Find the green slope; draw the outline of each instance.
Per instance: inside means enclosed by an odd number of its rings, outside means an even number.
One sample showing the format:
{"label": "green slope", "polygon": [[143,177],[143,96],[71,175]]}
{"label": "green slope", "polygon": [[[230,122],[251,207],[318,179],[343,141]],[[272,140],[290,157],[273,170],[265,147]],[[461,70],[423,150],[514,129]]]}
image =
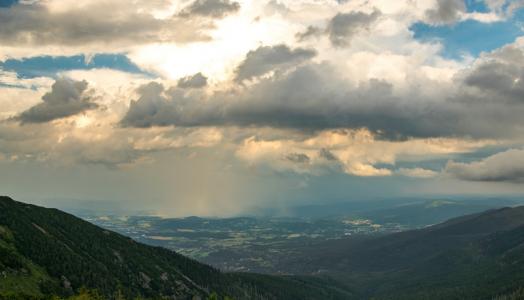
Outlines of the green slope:
{"label": "green slope", "polygon": [[45,292],[45,286],[52,286],[57,284],[45,271],[20,255],[14,245],[13,233],[6,227],[0,225],[0,297],[7,297],[17,295],[28,297],[31,296],[36,297],[40,297],[44,296],[43,289]]}

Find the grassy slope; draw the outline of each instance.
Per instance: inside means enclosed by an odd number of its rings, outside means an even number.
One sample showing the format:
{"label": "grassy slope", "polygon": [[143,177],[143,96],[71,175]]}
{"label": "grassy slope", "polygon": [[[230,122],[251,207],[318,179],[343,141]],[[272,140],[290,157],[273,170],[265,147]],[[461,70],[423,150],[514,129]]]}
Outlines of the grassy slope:
{"label": "grassy slope", "polygon": [[40,267],[36,265],[19,254],[13,243],[14,239],[13,235],[7,227],[0,226],[0,297],[6,297],[14,295],[23,295],[29,297],[40,297],[44,296],[42,290],[42,284],[47,282],[52,285],[53,281],[49,275]]}

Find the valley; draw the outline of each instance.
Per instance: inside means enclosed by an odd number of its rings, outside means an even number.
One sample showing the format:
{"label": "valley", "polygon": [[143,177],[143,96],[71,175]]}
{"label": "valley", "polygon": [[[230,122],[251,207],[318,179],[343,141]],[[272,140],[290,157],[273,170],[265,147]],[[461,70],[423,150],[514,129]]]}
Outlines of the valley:
{"label": "valley", "polygon": [[[289,264],[292,259],[313,251],[325,243],[348,239],[378,236],[421,228],[455,217],[499,207],[503,204],[515,205],[516,201],[495,199],[479,201],[437,200],[394,200],[384,204],[346,204],[346,207],[333,210],[329,207],[323,207],[324,213],[319,215],[320,209],[298,208],[297,211],[306,216],[275,217],[261,216],[257,217],[213,218],[190,217],[186,218],[166,218],[142,216],[99,215],[82,213],[82,218],[99,226],[121,233],[145,244],[164,247],[213,266],[225,271],[240,272],[252,272],[272,274],[294,274],[295,272]],[[316,272],[322,272],[323,268],[319,266]],[[308,211],[318,214],[312,216]]]}

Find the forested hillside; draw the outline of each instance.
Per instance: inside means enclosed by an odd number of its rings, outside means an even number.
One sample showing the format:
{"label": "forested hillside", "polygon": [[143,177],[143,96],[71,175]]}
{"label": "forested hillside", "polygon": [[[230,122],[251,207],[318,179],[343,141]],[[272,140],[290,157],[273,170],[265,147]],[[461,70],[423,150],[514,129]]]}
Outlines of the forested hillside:
{"label": "forested hillside", "polygon": [[487,299],[491,299],[505,295],[520,295],[524,282],[524,207],[495,209],[476,214],[459,217],[430,227],[377,237],[355,238],[335,240],[307,249],[301,257],[289,258],[289,267],[294,273],[313,274],[321,271],[346,284],[355,291],[356,299]]}

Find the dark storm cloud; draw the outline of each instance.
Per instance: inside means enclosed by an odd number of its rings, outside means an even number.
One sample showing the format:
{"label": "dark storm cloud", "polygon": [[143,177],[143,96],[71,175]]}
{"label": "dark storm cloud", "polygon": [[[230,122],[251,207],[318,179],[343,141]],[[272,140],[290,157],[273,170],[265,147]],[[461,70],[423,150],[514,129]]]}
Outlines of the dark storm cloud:
{"label": "dark storm cloud", "polygon": [[203,74],[199,72],[191,76],[184,77],[179,80],[178,81],[177,86],[180,88],[201,88],[207,85],[207,78]]}
{"label": "dark storm cloud", "polygon": [[436,7],[426,11],[426,16],[429,22],[429,23],[438,25],[443,24],[452,24],[460,20],[461,14],[466,12],[466,6],[464,0],[438,0]]}
{"label": "dark storm cloud", "polygon": [[[175,90],[166,90],[156,82],[143,87],[138,91],[140,95],[139,99],[132,102],[129,111],[122,121],[123,126],[139,127],[162,126],[263,126],[312,130],[331,128],[364,127],[390,135],[404,135],[413,136],[440,135],[443,130],[448,130],[447,134],[453,134],[451,128],[446,129],[452,116],[439,112],[424,113],[432,108],[408,104],[405,100],[396,98],[392,93],[392,86],[386,82],[373,80],[354,88],[348,87],[346,83],[335,76],[336,71],[326,64],[301,66],[293,72],[264,80],[239,94],[217,94],[205,102]],[[437,122],[439,127],[433,127]]]}
{"label": "dark storm cloud", "polygon": [[98,107],[98,105],[92,102],[90,97],[86,91],[88,86],[87,81],[75,81],[63,78],[56,80],[52,86],[52,90],[44,95],[42,98],[42,102],[21,113],[16,119],[23,123],[43,123],[77,114]]}
{"label": "dark storm cloud", "polygon": [[[485,94],[515,102],[520,102],[524,103],[524,67],[514,64],[498,61],[488,61],[490,62],[483,63],[473,70],[465,79],[465,84],[471,87],[475,87]],[[503,95],[504,97],[499,97]]]}
{"label": "dark storm cloud", "polygon": [[471,181],[504,182],[511,182],[520,183],[524,182],[524,150],[518,149],[511,149],[488,157],[482,160],[469,163],[464,163],[449,161],[444,170],[446,174],[450,175],[462,180]]}
{"label": "dark storm cloud", "polygon": [[370,25],[376,21],[381,14],[377,9],[371,13],[356,12],[344,13],[340,13],[334,16],[330,21],[327,27],[326,31],[332,44],[339,47],[348,46],[352,37],[361,31],[369,29]]}
{"label": "dark storm cloud", "polygon": [[[165,90],[163,86],[157,86],[153,94],[144,88],[140,93],[140,98],[132,103],[128,113],[122,121],[122,125],[133,127],[168,126],[172,125],[185,127],[202,126],[247,126],[297,129],[307,131],[341,128],[366,128],[388,139],[404,139],[412,137],[455,137],[496,138],[513,137],[523,133],[524,98],[520,77],[524,69],[524,65],[517,54],[511,56],[502,54],[520,48],[503,48],[478,61],[475,66],[456,75],[453,86],[442,87],[438,82],[425,81],[400,94],[394,92],[393,85],[385,81],[373,79],[354,86],[349,84],[333,66],[327,63],[306,63],[289,72],[279,72],[252,85],[233,93],[216,93],[208,98],[199,96],[176,89]],[[259,74],[276,66],[274,62],[269,67],[265,66],[250,74]],[[503,66],[496,67],[497,71],[486,71],[495,62]],[[426,89],[439,91],[435,94],[427,94]]]}
{"label": "dark storm cloud", "polygon": [[[111,1],[91,4],[58,12],[51,11],[43,4],[21,4],[12,6],[8,8],[0,8],[0,44],[5,45],[22,46],[39,45],[54,45],[83,46],[87,44],[112,44],[136,45],[137,43],[171,41],[186,42],[209,39],[201,31],[212,26],[209,22],[198,19],[176,18],[158,19],[146,10],[137,10],[136,6],[120,1]],[[146,1],[146,5],[153,5]]]}
{"label": "dark storm cloud", "polygon": [[282,69],[285,69],[312,58],[316,55],[316,51],[311,49],[305,49],[301,48],[291,49],[285,45],[278,45],[274,46],[262,46],[253,51],[248,52],[243,62],[237,67],[235,80],[239,82],[263,75],[271,71]]}
{"label": "dark storm cloud", "polygon": [[156,82],[152,82],[140,87],[136,92],[141,96],[135,101],[131,101],[129,109],[127,113],[121,122],[123,126],[136,127],[167,126],[175,124],[173,122],[174,118],[178,115],[177,110],[177,105],[173,102],[167,100],[163,94],[164,92],[164,86]]}
{"label": "dark storm cloud", "polygon": [[237,2],[226,0],[196,0],[184,10],[181,14],[183,16],[192,16],[197,15],[216,18],[221,18],[229,14],[237,12],[240,8],[240,4]]}

